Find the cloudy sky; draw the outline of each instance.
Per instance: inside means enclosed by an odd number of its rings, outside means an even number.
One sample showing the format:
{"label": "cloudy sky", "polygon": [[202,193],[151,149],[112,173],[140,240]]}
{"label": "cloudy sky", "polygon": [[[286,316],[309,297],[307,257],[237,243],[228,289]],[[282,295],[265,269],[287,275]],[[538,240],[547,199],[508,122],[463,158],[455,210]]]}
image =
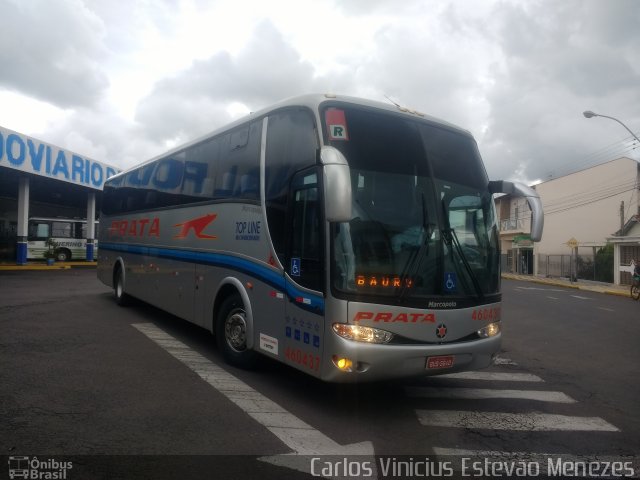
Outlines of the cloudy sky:
{"label": "cloudy sky", "polygon": [[608,118],[583,118],[584,109],[618,118],[640,137],[640,0],[625,0],[191,0],[0,0],[0,125],[120,167],[129,167],[279,100],[303,93],[330,92],[384,101],[386,95],[398,103],[444,119],[470,130],[477,140],[492,179],[544,180],[625,155],[640,160],[640,147],[623,127]]}

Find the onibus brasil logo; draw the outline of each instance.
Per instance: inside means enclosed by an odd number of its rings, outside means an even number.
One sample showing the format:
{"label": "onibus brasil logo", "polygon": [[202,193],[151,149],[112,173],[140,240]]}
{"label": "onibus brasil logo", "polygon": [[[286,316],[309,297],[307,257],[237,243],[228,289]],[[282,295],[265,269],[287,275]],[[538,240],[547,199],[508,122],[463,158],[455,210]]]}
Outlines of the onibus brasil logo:
{"label": "onibus brasil logo", "polygon": [[36,457],[22,456],[10,456],[8,461],[9,475],[9,479],[23,478],[21,479],[54,480],[63,480],[68,479],[67,472],[73,468],[71,461],[60,461],[50,458],[41,460]]}

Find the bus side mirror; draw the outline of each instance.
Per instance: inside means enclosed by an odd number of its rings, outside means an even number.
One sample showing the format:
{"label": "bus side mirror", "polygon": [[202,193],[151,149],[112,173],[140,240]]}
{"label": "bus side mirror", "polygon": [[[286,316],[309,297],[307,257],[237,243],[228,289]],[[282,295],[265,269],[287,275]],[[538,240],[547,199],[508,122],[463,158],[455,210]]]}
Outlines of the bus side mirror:
{"label": "bus side mirror", "polygon": [[350,169],[347,161],[340,151],[333,147],[329,146],[324,146],[320,152],[320,160],[323,167],[324,200],[325,204],[325,216],[328,221],[333,222],[347,222],[351,220],[352,216],[352,195],[350,173]]}
{"label": "bus side mirror", "polygon": [[530,234],[532,241],[536,242],[541,240],[543,231],[544,219],[544,214],[542,204],[538,193],[533,189],[519,182],[497,181],[491,181],[489,184],[489,189],[491,193],[504,193],[519,197],[524,197],[528,203],[532,213],[531,219]]}

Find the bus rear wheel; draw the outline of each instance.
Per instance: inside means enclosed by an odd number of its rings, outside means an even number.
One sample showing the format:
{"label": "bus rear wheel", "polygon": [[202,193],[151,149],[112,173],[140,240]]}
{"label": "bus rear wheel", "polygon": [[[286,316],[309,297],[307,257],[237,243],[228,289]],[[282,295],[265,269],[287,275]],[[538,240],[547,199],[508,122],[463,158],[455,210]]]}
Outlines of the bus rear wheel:
{"label": "bus rear wheel", "polygon": [[217,344],[226,362],[237,367],[248,369],[255,366],[256,358],[256,353],[248,348],[247,343],[247,327],[246,312],[241,298],[238,294],[234,294],[225,299],[220,308],[218,318],[216,324],[216,336]]}
{"label": "bus rear wheel", "polygon": [[62,262],[67,261],[71,259],[71,254],[69,250],[64,249],[60,249],[55,252],[56,260]]}
{"label": "bus rear wheel", "polygon": [[114,275],[114,291],[116,302],[120,306],[126,306],[129,302],[130,297],[124,292],[124,276],[122,268],[118,267]]}

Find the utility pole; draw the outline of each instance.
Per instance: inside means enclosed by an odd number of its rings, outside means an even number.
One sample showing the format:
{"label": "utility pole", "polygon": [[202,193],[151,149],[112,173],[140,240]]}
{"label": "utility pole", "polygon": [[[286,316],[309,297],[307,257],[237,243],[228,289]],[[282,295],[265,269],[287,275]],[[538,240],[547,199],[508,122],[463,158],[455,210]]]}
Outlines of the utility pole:
{"label": "utility pole", "polygon": [[621,201],[620,210],[620,231],[621,235],[623,234],[624,224],[624,201]]}

